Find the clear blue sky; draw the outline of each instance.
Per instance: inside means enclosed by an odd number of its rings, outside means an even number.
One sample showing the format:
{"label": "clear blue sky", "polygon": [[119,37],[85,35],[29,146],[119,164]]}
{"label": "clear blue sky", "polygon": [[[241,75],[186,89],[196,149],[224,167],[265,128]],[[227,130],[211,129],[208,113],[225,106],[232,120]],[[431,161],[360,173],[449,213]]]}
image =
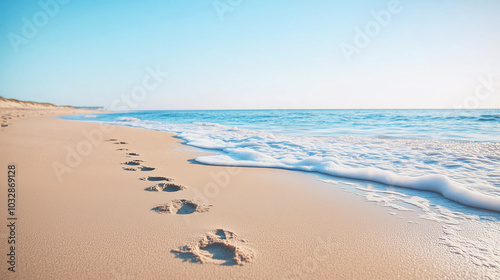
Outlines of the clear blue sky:
{"label": "clear blue sky", "polygon": [[[389,1],[367,0],[336,1],[332,0],[287,1],[283,0],[195,0],[95,1],[73,0],[65,4],[49,5],[48,13],[39,3],[59,3],[54,0],[29,1],[1,0],[0,8],[0,96],[19,99],[85,106],[94,105],[109,107],[123,96],[129,96],[148,79],[148,67],[170,73],[157,87],[150,88],[143,99],[134,103],[134,109],[210,109],[285,108],[452,108],[465,102],[471,107],[500,108],[500,0],[418,0],[400,0],[398,12],[389,12],[392,18],[373,28],[369,44],[357,45],[358,52],[346,59],[342,47],[346,44],[356,47],[357,30],[364,30],[374,22],[373,11],[388,10]],[[499,81],[487,90],[485,86],[475,97],[475,89],[482,86],[481,78]],[[231,10],[217,10],[214,4],[221,9],[232,4]],[[37,30],[32,32],[26,25],[34,24]]]}

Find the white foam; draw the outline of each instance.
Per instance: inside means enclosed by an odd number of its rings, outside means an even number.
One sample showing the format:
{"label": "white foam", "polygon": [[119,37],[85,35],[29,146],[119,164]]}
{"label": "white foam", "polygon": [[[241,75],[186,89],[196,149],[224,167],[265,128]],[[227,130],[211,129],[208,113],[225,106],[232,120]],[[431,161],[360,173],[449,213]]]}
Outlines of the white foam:
{"label": "white foam", "polygon": [[373,167],[365,168],[350,168],[328,158],[311,157],[297,161],[289,160],[281,161],[274,158],[263,153],[254,151],[247,148],[241,149],[225,149],[226,155],[207,156],[197,157],[195,160],[201,163],[215,165],[247,166],[256,167],[268,167],[289,169],[305,171],[312,171],[334,176],[375,182],[389,185],[439,193],[451,200],[465,205],[488,210],[500,212],[500,197],[485,194],[475,190],[470,189],[456,182],[452,182],[449,178],[443,175],[427,175],[415,177],[399,175],[392,172],[378,169]]}
{"label": "white foam", "polygon": [[121,117],[117,119],[117,121],[122,122],[140,122],[141,120],[137,118],[129,117]]}

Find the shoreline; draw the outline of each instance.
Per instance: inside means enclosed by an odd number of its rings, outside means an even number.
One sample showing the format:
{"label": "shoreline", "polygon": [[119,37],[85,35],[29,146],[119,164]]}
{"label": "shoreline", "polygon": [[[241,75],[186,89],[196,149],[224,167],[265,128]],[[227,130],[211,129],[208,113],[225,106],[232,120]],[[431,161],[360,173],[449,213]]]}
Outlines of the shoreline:
{"label": "shoreline", "polygon": [[[362,197],[320,181],[317,174],[265,168],[211,166],[194,163],[192,159],[205,153],[196,148],[180,144],[182,140],[164,132],[117,126],[103,128],[98,124],[62,120],[44,116],[18,120],[1,131],[2,166],[15,161],[19,167],[19,239],[23,240],[18,251],[20,262],[14,279],[44,278],[165,278],[274,278],[296,279],[307,278],[431,278],[479,276],[480,270],[438,242],[442,231],[438,223],[420,220],[417,225],[407,221],[417,219],[418,212],[399,213],[398,217],[389,214],[387,208],[368,202]],[[236,238],[227,241],[215,240],[214,246],[229,243],[248,253],[249,261],[239,265],[219,265],[224,259],[203,259],[205,263],[191,263],[190,252],[174,254],[181,247],[194,244],[220,229],[236,234]],[[195,201],[208,209],[184,214],[157,213],[154,209],[173,201],[182,199]],[[176,192],[144,190],[159,182],[139,180],[147,176],[164,176],[187,188]],[[91,146],[80,160],[68,163],[68,154],[87,147]],[[135,166],[121,163],[142,160],[138,166],[156,168],[152,171],[126,170]],[[54,168],[55,161],[70,168],[58,176]],[[13,277],[3,267],[0,276]],[[5,245],[0,247],[0,254],[7,254]],[[1,197],[7,198],[6,190],[2,188]],[[0,180],[6,181],[6,175],[2,173]],[[193,207],[185,206],[187,213]],[[180,209],[170,204],[170,209]],[[102,131],[102,140],[97,134]]]}

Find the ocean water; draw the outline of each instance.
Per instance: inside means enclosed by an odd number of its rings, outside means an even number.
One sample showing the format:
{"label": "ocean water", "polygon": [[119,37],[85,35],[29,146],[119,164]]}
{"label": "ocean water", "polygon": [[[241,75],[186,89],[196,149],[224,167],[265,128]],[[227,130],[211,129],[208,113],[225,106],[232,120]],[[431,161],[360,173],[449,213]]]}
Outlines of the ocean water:
{"label": "ocean water", "polygon": [[[64,117],[67,119],[106,123],[174,133],[188,145],[213,151],[214,155],[196,157],[195,161],[204,164],[279,168],[292,170],[314,172],[320,175],[322,181],[363,196],[369,201],[382,205],[396,211],[417,211],[422,219],[438,222],[443,226],[443,243],[456,253],[464,256],[495,277],[500,276],[500,249],[490,249],[500,247],[500,182],[500,110],[239,110],[215,111],[140,111]],[[474,229],[475,236],[466,235],[467,229]]]}

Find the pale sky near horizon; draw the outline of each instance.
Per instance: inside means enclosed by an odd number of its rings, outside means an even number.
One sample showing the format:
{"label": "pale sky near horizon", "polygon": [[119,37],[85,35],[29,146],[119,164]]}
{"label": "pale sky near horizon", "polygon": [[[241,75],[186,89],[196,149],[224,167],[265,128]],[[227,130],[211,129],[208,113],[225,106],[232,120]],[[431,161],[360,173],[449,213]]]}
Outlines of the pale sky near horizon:
{"label": "pale sky near horizon", "polygon": [[[500,108],[500,0],[436,0],[418,1],[404,0],[300,1],[270,0],[106,1],[59,0],[23,1],[5,0],[0,2],[0,97],[55,103],[59,105],[118,107],[122,109],[189,109],[398,108]],[[148,78],[152,70],[161,72],[157,80]],[[346,56],[346,46],[357,49]]]}

